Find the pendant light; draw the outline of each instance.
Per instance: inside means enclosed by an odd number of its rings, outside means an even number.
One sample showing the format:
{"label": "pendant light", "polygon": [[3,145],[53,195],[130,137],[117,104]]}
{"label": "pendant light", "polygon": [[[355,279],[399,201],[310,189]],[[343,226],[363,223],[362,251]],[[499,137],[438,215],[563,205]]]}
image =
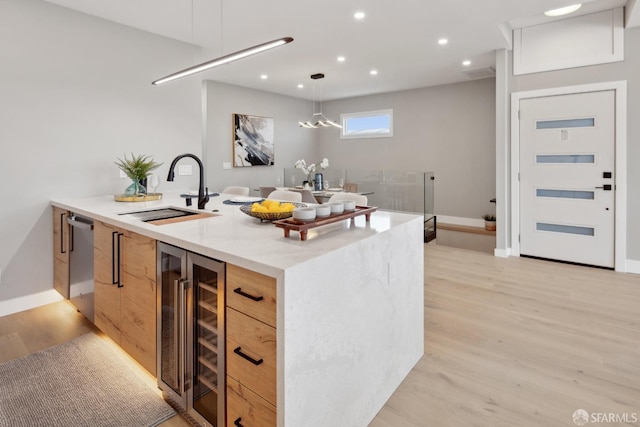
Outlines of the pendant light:
{"label": "pendant light", "polygon": [[[301,122],[303,121],[298,122],[300,127],[308,128],[331,127],[342,128],[342,126],[334,121],[327,118],[322,112],[322,98],[320,101],[320,112],[316,113],[315,110],[315,84],[314,82],[313,91],[313,115],[311,121]],[[318,73],[310,76],[312,80],[317,80],[322,79],[325,77],[323,73]]]}
{"label": "pendant light", "polygon": [[[233,53],[216,58],[198,65],[195,65],[190,67],[163,77],[152,82],[153,85],[158,85],[195,74],[216,67],[266,51],[292,42],[294,38],[288,37],[283,37],[278,39],[259,44]],[[220,13],[221,41],[222,39],[222,0],[220,6]],[[192,14],[192,38],[193,36],[193,0],[191,4]]]}

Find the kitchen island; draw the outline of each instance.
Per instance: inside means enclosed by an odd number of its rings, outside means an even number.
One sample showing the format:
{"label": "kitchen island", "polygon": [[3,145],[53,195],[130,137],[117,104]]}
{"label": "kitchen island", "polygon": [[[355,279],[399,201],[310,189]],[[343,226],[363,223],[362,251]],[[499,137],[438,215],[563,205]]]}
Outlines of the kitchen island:
{"label": "kitchen island", "polygon": [[[55,207],[217,260],[273,279],[275,284],[276,382],[275,405],[278,426],[366,426],[372,419],[420,358],[424,352],[423,249],[423,220],[421,216],[376,210],[368,223],[361,217],[309,230],[307,241],[301,241],[295,232],[287,239],[279,228],[243,214],[237,206],[224,204],[232,195],[213,196],[204,212],[217,211],[209,217],[157,226],[120,214],[171,206],[184,209],[185,201],[175,192],[158,201],[133,203],[113,202],[113,196],[79,199],[59,199],[52,202]],[[226,425],[233,425],[234,420],[228,417]]]}

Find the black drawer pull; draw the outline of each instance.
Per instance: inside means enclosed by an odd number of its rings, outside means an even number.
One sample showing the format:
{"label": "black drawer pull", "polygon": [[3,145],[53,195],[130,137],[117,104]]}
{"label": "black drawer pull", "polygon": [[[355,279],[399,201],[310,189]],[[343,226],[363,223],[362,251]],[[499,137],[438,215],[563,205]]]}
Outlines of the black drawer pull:
{"label": "black drawer pull", "polygon": [[256,360],[245,354],[241,351],[241,347],[238,347],[234,349],[234,353],[235,353],[257,366],[263,363],[263,359]]}
{"label": "black drawer pull", "polygon": [[235,290],[234,288],[234,293],[236,293],[252,300],[258,302],[256,301],[261,301],[265,298],[263,296],[259,296],[257,297],[244,292],[243,292],[241,288],[236,288]]}
{"label": "black drawer pull", "polygon": [[234,422],[234,425],[238,427],[244,427],[241,423],[241,417],[237,418]]}

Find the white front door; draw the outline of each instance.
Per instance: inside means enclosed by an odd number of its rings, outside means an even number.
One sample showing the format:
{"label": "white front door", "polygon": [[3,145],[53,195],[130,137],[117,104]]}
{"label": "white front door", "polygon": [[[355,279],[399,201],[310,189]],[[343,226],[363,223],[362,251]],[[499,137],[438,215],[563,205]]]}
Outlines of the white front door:
{"label": "white front door", "polygon": [[604,91],[524,99],[520,103],[520,254],[607,267],[614,267],[615,196],[615,91]]}

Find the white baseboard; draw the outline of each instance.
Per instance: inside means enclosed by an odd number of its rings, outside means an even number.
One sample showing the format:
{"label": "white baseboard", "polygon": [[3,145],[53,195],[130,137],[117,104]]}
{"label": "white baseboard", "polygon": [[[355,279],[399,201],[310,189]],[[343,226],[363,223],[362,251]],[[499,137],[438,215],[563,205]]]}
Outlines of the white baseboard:
{"label": "white baseboard", "polygon": [[494,256],[498,257],[502,257],[505,258],[511,256],[511,249],[509,248],[503,249],[499,249],[495,248],[494,251]]}
{"label": "white baseboard", "polygon": [[0,301],[0,317],[31,309],[37,307],[59,301],[65,299],[56,291],[52,289],[47,291],[3,301]]}
{"label": "white baseboard", "polygon": [[631,260],[627,259],[626,262],[626,271],[627,273],[640,274],[640,261],[636,260]]}
{"label": "white baseboard", "polygon": [[480,227],[484,228],[484,220],[480,218],[472,218],[460,217],[448,216],[436,214],[437,222],[442,223],[454,225],[469,226],[476,227]]}

